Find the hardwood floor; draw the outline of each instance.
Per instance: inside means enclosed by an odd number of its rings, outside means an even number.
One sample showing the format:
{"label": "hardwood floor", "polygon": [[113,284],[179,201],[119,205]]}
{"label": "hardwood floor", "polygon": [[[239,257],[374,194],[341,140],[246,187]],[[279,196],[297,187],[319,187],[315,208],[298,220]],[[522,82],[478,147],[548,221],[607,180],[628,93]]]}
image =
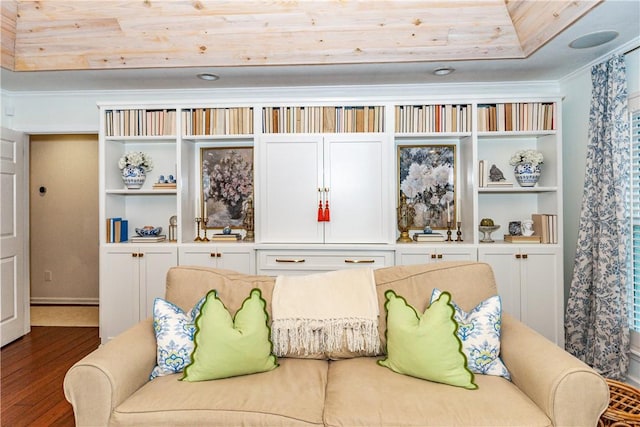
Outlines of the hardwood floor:
{"label": "hardwood floor", "polygon": [[64,399],[63,386],[63,378],[68,369],[76,362],[99,346],[98,328],[88,327],[32,327],[31,333],[4,347],[0,350],[1,366],[1,381],[0,390],[1,400],[0,423],[1,427],[40,426],[75,426],[71,405]]}

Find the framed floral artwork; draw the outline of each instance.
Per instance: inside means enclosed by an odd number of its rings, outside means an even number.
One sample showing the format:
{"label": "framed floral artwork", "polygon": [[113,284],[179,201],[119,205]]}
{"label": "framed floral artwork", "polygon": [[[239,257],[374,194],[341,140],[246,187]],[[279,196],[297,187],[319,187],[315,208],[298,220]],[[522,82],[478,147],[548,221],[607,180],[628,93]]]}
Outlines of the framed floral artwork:
{"label": "framed floral artwork", "polygon": [[428,226],[434,229],[446,229],[447,221],[456,222],[456,188],[455,184],[456,170],[456,145],[400,145],[398,149],[398,199],[404,193],[412,215],[410,229],[423,229]]}
{"label": "framed floral artwork", "polygon": [[253,147],[202,147],[200,153],[202,202],[201,215],[208,219],[206,228],[219,228],[230,227],[236,229],[242,229],[248,200],[253,196],[254,181],[253,176]]}

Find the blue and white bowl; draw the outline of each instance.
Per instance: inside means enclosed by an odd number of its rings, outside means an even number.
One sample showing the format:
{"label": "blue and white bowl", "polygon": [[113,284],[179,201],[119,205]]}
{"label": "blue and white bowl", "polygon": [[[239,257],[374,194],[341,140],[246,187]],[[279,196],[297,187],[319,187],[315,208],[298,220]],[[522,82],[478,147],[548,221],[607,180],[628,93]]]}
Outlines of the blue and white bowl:
{"label": "blue and white bowl", "polygon": [[161,233],[162,229],[162,227],[157,227],[145,226],[147,227],[139,228],[135,228],[135,231],[138,236],[142,237],[157,236]]}

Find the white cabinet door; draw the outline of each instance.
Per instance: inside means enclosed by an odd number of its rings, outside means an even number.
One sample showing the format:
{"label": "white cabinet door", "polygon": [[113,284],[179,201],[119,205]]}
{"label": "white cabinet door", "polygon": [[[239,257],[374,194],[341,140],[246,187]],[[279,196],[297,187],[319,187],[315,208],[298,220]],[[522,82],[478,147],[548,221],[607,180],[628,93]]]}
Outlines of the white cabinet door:
{"label": "white cabinet door", "polygon": [[140,278],[139,277],[140,289],[140,320],[153,316],[153,304],[156,297],[164,298],[166,286],[166,276],[169,269],[177,265],[177,250],[175,246],[149,246],[139,248]]}
{"label": "white cabinet door", "polygon": [[501,298],[503,310],[521,321],[521,282],[520,265],[519,260],[514,256],[519,252],[512,247],[498,246],[488,246],[486,247],[480,247],[478,251],[478,261],[490,264],[493,270],[496,281],[498,293]]}
{"label": "white cabinet door", "polygon": [[247,274],[255,274],[255,258],[253,246],[246,246],[243,244],[231,244],[227,245],[200,247],[181,247],[179,251],[179,265],[192,265],[231,270]]}
{"label": "white cabinet door", "polygon": [[376,134],[361,134],[359,135],[333,135],[325,138],[324,153],[324,187],[328,189],[327,196],[329,203],[331,215],[330,221],[325,223],[325,243],[390,243],[389,220],[391,201],[390,192],[392,179],[386,153],[388,146],[384,136]]}
{"label": "white cabinet door", "polygon": [[[277,135],[264,135],[257,148],[258,168],[256,188],[256,197],[259,209],[258,241],[265,243],[392,243],[394,231],[390,228],[392,207],[391,197],[392,185],[391,167],[393,155],[387,136],[378,134],[320,135]],[[324,201],[329,201],[330,222],[318,222],[319,201],[325,208]]]}
{"label": "white cabinet door", "polygon": [[256,229],[258,240],[264,243],[322,243],[324,239],[324,230],[323,223],[318,221],[317,211],[320,194],[319,189],[324,187],[322,172],[322,136],[314,135],[264,135],[256,148],[258,160],[258,179],[256,183],[256,199],[259,213],[257,217],[259,225]]}
{"label": "white cabinet door", "polygon": [[477,250],[472,247],[457,247],[452,245],[432,246],[419,246],[409,245],[405,247],[399,245],[396,250],[396,265],[402,265],[423,264],[444,261],[477,261]]}
{"label": "white cabinet door", "polygon": [[100,336],[103,344],[107,342],[140,320],[139,309],[140,304],[139,295],[139,271],[138,248],[134,247],[113,246],[102,249],[100,259],[100,308],[99,312],[100,322]]}
{"label": "white cabinet door", "polygon": [[167,271],[172,267],[177,265],[177,248],[169,246],[142,247],[123,245],[112,246],[108,245],[101,251],[100,262],[100,336],[103,344],[140,321],[152,315],[153,302],[156,297],[164,297]]}
{"label": "white cabinet door", "polygon": [[522,300],[521,311],[522,321],[546,337],[560,346],[564,347],[564,301],[563,276],[561,264],[562,260],[560,250],[541,247],[521,248],[522,256],[520,261],[522,282],[521,293]]}
{"label": "white cabinet door", "polygon": [[495,246],[488,245],[479,249],[479,261],[488,263],[492,266],[496,279],[498,291],[502,299],[503,309],[560,346],[564,344],[563,319],[563,288],[561,264],[561,252],[555,247],[547,247],[546,245],[508,246],[499,245]]}

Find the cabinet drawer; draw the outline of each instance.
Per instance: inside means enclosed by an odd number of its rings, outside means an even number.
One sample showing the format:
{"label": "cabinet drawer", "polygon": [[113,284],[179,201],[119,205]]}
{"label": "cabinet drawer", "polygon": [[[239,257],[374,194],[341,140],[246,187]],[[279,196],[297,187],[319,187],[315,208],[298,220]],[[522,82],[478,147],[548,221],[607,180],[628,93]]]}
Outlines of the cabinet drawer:
{"label": "cabinet drawer", "polygon": [[394,265],[394,251],[297,251],[259,250],[258,255],[258,274],[272,275],[285,274],[306,274],[350,268],[361,268],[365,267],[378,268]]}

